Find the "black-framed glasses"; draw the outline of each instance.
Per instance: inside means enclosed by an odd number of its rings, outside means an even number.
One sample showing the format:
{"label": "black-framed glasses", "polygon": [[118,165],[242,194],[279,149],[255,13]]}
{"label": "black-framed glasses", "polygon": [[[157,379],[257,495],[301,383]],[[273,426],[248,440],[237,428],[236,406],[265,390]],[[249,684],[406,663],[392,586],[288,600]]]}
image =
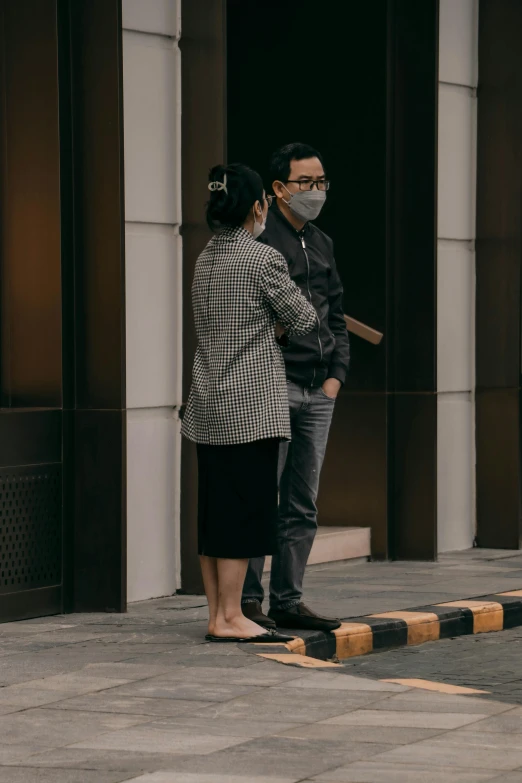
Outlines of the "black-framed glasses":
{"label": "black-framed glasses", "polygon": [[323,191],[328,191],[330,187],[330,181],[326,180],[321,180],[304,179],[300,180],[287,180],[286,183],[294,183],[298,184],[301,191],[307,191],[312,190],[315,186],[318,190]]}
{"label": "black-framed glasses", "polygon": [[272,204],[275,197],[272,195],[266,195],[265,198],[268,204],[269,209],[270,208]]}

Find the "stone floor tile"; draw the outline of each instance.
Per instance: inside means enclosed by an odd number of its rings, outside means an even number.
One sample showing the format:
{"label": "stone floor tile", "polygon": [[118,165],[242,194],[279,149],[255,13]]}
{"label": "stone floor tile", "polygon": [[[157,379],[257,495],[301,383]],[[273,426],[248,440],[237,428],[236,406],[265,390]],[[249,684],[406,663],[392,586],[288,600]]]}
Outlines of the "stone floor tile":
{"label": "stone floor tile", "polygon": [[101,713],[118,713],[122,714],[164,717],[173,717],[191,712],[198,708],[210,707],[214,702],[205,702],[190,700],[117,696],[111,691],[96,693],[78,697],[69,698],[46,706],[45,709],[60,710],[68,710]]}
{"label": "stone floor tile", "polygon": [[[215,649],[213,653],[203,650],[184,647],[179,650],[171,650],[160,653],[130,656],[122,660],[131,663],[141,663],[174,666],[184,666],[188,668],[213,666],[219,668],[239,668],[248,667],[262,663],[262,659],[241,650],[237,647],[234,653],[230,654],[218,653]],[[228,645],[234,648],[235,645]]]}
{"label": "stone floor tile", "polygon": [[118,638],[123,643],[127,644],[147,642],[161,644],[176,643],[192,644],[190,635],[183,633],[182,626],[177,626],[166,627],[162,625],[123,627],[116,625],[107,625],[85,624],[85,629],[91,630],[95,633],[103,636],[102,641],[116,641]]}
{"label": "stone floor tile", "polygon": [[473,730],[484,732],[515,733],[522,733],[522,708],[515,708],[499,715],[488,717],[473,726]]}
{"label": "stone floor tile", "polygon": [[[131,751],[119,751],[96,749],[82,749],[66,747],[43,751],[41,747],[39,753],[30,756],[30,764],[38,768],[71,769],[82,769],[120,771],[124,770],[128,776],[136,776],[148,771],[170,768],[172,760],[172,754]],[[5,764],[11,764],[15,766],[27,766],[23,761],[6,761]]]}
{"label": "stone floor tile", "polygon": [[155,665],[123,663],[122,661],[113,663],[98,663],[88,664],[82,672],[89,676],[103,677],[119,679],[124,679],[128,681],[138,680],[160,676],[169,672],[169,667]]}
{"label": "stone floor tile", "polygon": [[125,653],[117,650],[117,645],[114,645],[114,649],[110,651],[102,649],[76,651],[64,646],[40,652],[5,656],[1,658],[0,673],[0,687],[8,685],[25,683],[51,677],[74,673],[83,668],[86,664],[101,660],[106,661],[116,660],[120,657],[125,657]]}
{"label": "stone floor tile", "polygon": [[166,630],[163,627],[159,628],[148,626],[144,628],[120,628],[113,626],[85,626],[92,629],[100,636],[95,642],[99,644],[118,643],[130,647],[141,644],[176,646],[183,645],[193,645],[192,637],[178,632],[174,629],[170,631]]}
{"label": "stone floor tile", "polygon": [[140,726],[98,735],[70,745],[74,748],[90,748],[106,750],[129,750],[145,752],[200,755],[209,754],[245,742],[245,737],[223,736],[192,732],[178,731],[171,729],[164,729],[160,727]]}
{"label": "stone floor tile", "polygon": [[43,689],[38,687],[32,688],[25,684],[8,686],[0,689],[0,707],[5,705],[9,706],[13,705],[20,708],[30,708],[37,707],[64,699],[69,698],[70,693],[65,690],[57,690]]}
{"label": "stone floor tile", "polygon": [[443,730],[405,727],[381,727],[375,728],[364,726],[356,726],[342,725],[326,722],[324,723],[300,724],[291,728],[277,731],[277,735],[296,738],[356,742],[364,742],[378,744],[401,745],[435,737],[439,735],[447,736],[447,732]]}
{"label": "stone floor tile", "polygon": [[67,673],[79,667],[71,663],[65,666],[62,660],[43,658],[38,652],[26,655],[11,655],[2,657],[0,668],[0,687],[11,685],[19,684],[55,675]]}
{"label": "stone floor tile", "polygon": [[193,713],[193,717],[208,717],[221,719],[254,720],[277,722],[296,722],[311,723],[348,712],[361,706],[366,706],[379,697],[378,693],[343,691],[336,693],[334,698],[331,690],[315,690],[313,700],[306,689],[292,689],[280,686],[276,688],[262,689],[255,693]]}
{"label": "stone floor tile", "polygon": [[235,685],[228,685],[226,679],[222,675],[221,683],[217,682],[212,683],[195,681],[184,681],[148,680],[140,681],[112,689],[111,694],[115,696],[134,696],[150,698],[192,700],[209,702],[223,702],[255,692],[257,686]]}
{"label": "stone floor tile", "polygon": [[[190,661],[210,656],[213,659],[232,659],[239,658],[252,662],[252,654],[239,645],[227,644],[218,644],[205,642],[205,643],[194,644],[175,654],[172,657],[184,658]],[[208,661],[205,665],[209,666]],[[191,665],[190,663],[185,665]]]}
{"label": "stone floor tile", "polygon": [[447,730],[459,728],[467,724],[474,724],[485,716],[478,714],[417,712],[375,710],[371,709],[360,709],[343,715],[341,714],[323,721],[324,724],[345,725],[355,725],[373,727],[387,726],[421,728],[445,729]]}
{"label": "stone floor tile", "polygon": [[205,596],[201,595],[186,595],[181,596],[175,595],[162,598],[154,599],[150,601],[142,602],[144,601],[130,603],[128,607],[128,613],[131,615],[143,613],[143,610],[150,606],[149,611],[154,611],[160,608],[167,606],[171,608],[176,608],[183,609],[188,607],[193,608],[199,608],[207,606],[207,602]]}
{"label": "stone floor tile", "polygon": [[420,689],[413,689],[405,693],[391,696],[373,704],[371,709],[384,709],[439,712],[462,712],[470,714],[476,713],[490,715],[506,712],[513,709],[513,705],[495,701],[482,697],[464,696],[433,692],[427,692]]}
{"label": "stone floor tile", "polygon": [[510,733],[489,732],[468,730],[470,727],[464,727],[464,729],[445,733],[432,739],[432,741],[444,745],[453,745],[459,747],[473,747],[514,750],[522,751],[522,734]]}
{"label": "stone floor tile", "polygon": [[95,771],[83,769],[56,770],[52,769],[43,770],[39,768],[27,767],[0,767],[0,783],[118,783],[128,780],[128,773],[121,771]]}
{"label": "stone floor tile", "polygon": [[[376,612],[380,612],[407,609],[423,606],[428,606],[439,601],[445,601],[447,594],[444,590],[425,593],[416,590],[412,591],[383,592],[382,594],[376,594],[372,595],[372,603],[379,603],[382,608]],[[458,592],[460,596],[467,593]],[[473,590],[470,594],[473,595]]]}
{"label": "stone floor tile", "polygon": [[24,763],[27,759],[35,754],[41,753],[43,747],[29,744],[18,745],[4,744],[0,744],[0,766],[13,763]]}
{"label": "stone floor tile", "polygon": [[66,644],[94,641],[104,641],[108,636],[107,632],[101,631],[85,626],[61,629],[52,631],[43,626],[35,636],[31,635],[33,642],[38,643],[39,641],[52,643],[56,646]]}
{"label": "stone floor tile", "polygon": [[[316,577],[307,577],[307,592],[312,590],[315,596],[320,591],[331,596],[338,595],[342,598],[345,593],[347,593],[346,597],[367,595],[376,592],[382,593],[383,589],[383,583],[359,581],[349,581],[340,574],[335,579],[335,575],[328,575],[323,577],[318,574]],[[402,585],[398,584],[389,584],[386,589],[393,591],[402,589]]]}
{"label": "stone floor tile", "polygon": [[[85,614],[80,621],[78,615],[72,615],[72,619],[85,625],[92,625],[102,627],[112,626],[123,629],[152,627],[164,631],[183,632],[183,622],[173,622],[171,618],[162,613],[160,614],[154,610],[153,601],[142,604],[141,611],[129,611],[123,614],[107,613],[99,613]],[[189,615],[190,609],[186,613],[187,620],[190,619]]]}
{"label": "stone floor tile", "polygon": [[36,652],[54,649],[65,644],[65,643],[47,641],[41,640],[39,636],[31,636],[25,638],[21,637],[0,637],[0,657],[5,657],[10,655],[31,652]]}
{"label": "stone floor tile", "polygon": [[229,775],[194,773],[182,773],[174,771],[160,771],[133,779],[128,783],[298,783],[299,778],[295,777],[275,777],[259,776]]}
{"label": "stone floor tile", "polygon": [[19,686],[19,691],[23,689],[57,691],[71,695],[80,695],[92,692],[100,691],[118,686],[127,684],[130,680],[126,678],[110,678],[106,677],[90,676],[81,671],[77,671],[28,681]]}
{"label": "stone floor tile", "polygon": [[[460,703],[446,703],[443,701],[432,700],[420,697],[418,700],[414,699],[407,701],[406,700],[384,699],[374,702],[371,707],[372,710],[376,710],[404,712],[456,713],[475,714],[486,716],[494,715],[508,711],[513,708],[512,704],[494,702],[484,699],[479,705],[473,702],[467,705]],[[450,695],[447,695],[449,699],[454,698]],[[470,698],[468,697],[454,697],[457,698]]]}
{"label": "stone floor tile", "polygon": [[22,706],[8,705],[0,705],[0,717],[7,715],[17,713],[27,708]]}
{"label": "stone floor tile", "polygon": [[334,673],[311,672],[306,676],[295,679],[285,684],[287,688],[294,687],[299,688],[344,690],[347,691],[374,691],[386,693],[393,693],[406,692],[410,689],[401,685],[376,681],[361,677],[356,677],[344,673],[342,669],[340,669]]}
{"label": "stone floor tile", "polygon": [[506,749],[497,750],[491,747],[482,748],[475,746],[456,746],[448,744],[443,747],[438,743],[431,740],[426,740],[415,744],[397,747],[384,753],[379,757],[379,761],[385,763],[415,763],[428,766],[438,767],[442,766],[453,767],[501,770],[510,771],[522,766],[522,751]]}
{"label": "stone floor tile", "polygon": [[104,732],[121,729],[150,721],[149,716],[99,714],[101,713],[51,711],[44,709],[34,709],[23,712],[0,717],[0,736],[4,744],[14,744],[41,746],[48,748],[63,746]]}
{"label": "stone floor tile", "polygon": [[173,759],[169,769],[178,772],[190,772],[196,774],[211,774],[233,775],[239,773],[254,780],[256,776],[277,777],[295,776],[299,781],[306,776],[312,776],[333,767],[345,765],[351,762],[371,757],[387,749],[387,745],[373,745],[366,743],[353,743],[296,739],[279,737],[262,737],[209,755],[190,758],[186,756]]}
{"label": "stone floor tile", "polygon": [[2,623],[2,635],[23,636],[30,634],[37,634],[44,631],[49,632],[59,632],[63,630],[76,628],[77,623],[71,622],[57,622],[54,617],[52,621],[45,617],[46,622],[39,622],[36,620],[21,621],[8,623]]}
{"label": "stone floor tile", "polygon": [[216,666],[198,667],[177,666],[171,667],[166,675],[162,676],[155,682],[177,681],[188,681],[194,679],[200,682],[207,682],[211,683],[224,682],[228,685],[250,685],[269,686],[284,683],[302,678],[302,670],[297,667],[288,667],[266,660],[261,665],[244,667],[233,669],[226,667],[226,671]]}
{"label": "stone floor tile", "polygon": [[[169,643],[160,643],[150,642],[136,643],[132,642],[128,643],[123,643],[115,640],[108,642],[104,641],[101,643],[107,651],[115,650],[116,646],[118,647],[117,655],[115,654],[110,657],[107,654],[107,662],[110,663],[111,661],[127,663],[136,663],[133,659],[139,656],[147,656],[155,654],[159,656],[166,653],[168,654],[177,652],[186,649],[187,642]],[[165,658],[162,663],[152,663],[146,665],[154,665],[161,666],[165,664]]]}
{"label": "stone floor tile", "polygon": [[195,717],[190,714],[172,718],[157,719],[148,725],[152,728],[159,728],[163,730],[170,730],[188,733],[208,734],[219,736],[230,736],[245,737],[251,739],[264,736],[271,736],[275,734],[280,734],[285,730],[304,724],[290,723],[279,723],[275,725],[265,721],[239,720],[216,719],[201,717]]}
{"label": "stone floor tile", "polygon": [[448,767],[439,767],[435,768],[429,765],[386,763],[379,761],[372,762],[359,762],[321,774],[313,778],[313,783],[482,783],[495,779],[500,771],[487,771],[476,769],[465,770]]}

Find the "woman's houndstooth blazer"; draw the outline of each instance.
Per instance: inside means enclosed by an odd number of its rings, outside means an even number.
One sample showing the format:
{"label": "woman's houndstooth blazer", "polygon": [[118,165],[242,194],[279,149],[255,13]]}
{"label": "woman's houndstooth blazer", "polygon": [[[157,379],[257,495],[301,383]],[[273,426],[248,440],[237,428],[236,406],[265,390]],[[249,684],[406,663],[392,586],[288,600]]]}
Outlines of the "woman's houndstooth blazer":
{"label": "woman's houndstooth blazer", "polygon": [[249,232],[242,228],[225,228],[213,237],[197,260],[192,291],[193,306],[198,345],[194,361],[192,385],[182,425],[182,433],[189,439],[199,443],[223,445],[244,443],[269,438],[290,439],[291,433],[284,361],[274,333],[276,321],[280,321],[289,334],[303,335],[311,331],[317,323],[316,311],[289,276],[287,263],[279,252],[254,240]]}

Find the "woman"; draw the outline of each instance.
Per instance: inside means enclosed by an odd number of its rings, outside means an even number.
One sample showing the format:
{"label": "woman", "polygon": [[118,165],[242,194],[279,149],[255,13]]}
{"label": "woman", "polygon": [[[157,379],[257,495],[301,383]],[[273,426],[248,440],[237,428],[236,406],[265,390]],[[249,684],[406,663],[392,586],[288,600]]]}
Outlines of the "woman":
{"label": "woman", "polygon": [[198,345],[194,363],[192,386],[183,420],[182,433],[197,444],[199,480],[198,525],[200,561],[209,608],[208,641],[252,641],[279,642],[291,639],[265,629],[245,617],[241,609],[241,594],[249,558],[274,553],[277,511],[277,467],[279,442],[291,436],[284,361],[274,333],[307,334],[316,324],[316,311],[290,279],[286,262],[276,250],[255,241],[265,228],[268,203],[259,174],[243,165],[215,166],[210,173],[207,222],[215,234],[197,260],[192,293]]}

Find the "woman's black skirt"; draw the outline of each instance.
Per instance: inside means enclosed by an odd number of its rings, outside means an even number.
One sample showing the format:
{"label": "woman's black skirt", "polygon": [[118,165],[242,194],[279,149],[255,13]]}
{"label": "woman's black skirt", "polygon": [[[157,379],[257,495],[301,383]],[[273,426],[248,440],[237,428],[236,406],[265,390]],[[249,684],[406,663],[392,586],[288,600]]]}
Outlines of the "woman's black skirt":
{"label": "woman's black skirt", "polygon": [[275,548],[278,506],[278,483],[277,479],[279,439],[267,439],[244,444],[230,445],[215,445],[197,444],[199,481],[198,498],[198,550],[200,555],[223,558],[250,558],[274,554]]}

